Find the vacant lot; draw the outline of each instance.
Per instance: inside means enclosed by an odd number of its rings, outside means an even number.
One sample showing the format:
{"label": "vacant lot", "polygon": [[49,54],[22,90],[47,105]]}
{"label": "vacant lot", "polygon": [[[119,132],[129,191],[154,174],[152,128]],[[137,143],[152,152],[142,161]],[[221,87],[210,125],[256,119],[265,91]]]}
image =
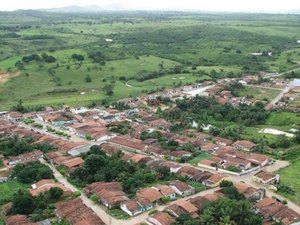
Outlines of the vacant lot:
{"label": "vacant lot", "polygon": [[279,94],[280,90],[279,90],[264,88],[247,87],[239,92],[240,96],[243,96],[260,100],[265,100],[270,101],[276,97]]}
{"label": "vacant lot", "polygon": [[12,198],[15,193],[20,189],[25,189],[27,186],[18,182],[14,180],[10,180],[10,181],[0,184],[0,206],[5,204],[11,201]]}
{"label": "vacant lot", "polygon": [[281,192],[279,193],[286,197],[299,204],[300,204],[300,181],[299,176],[300,178],[300,162],[299,160],[294,162],[289,166],[288,167],[278,171],[278,172],[280,175],[280,182],[285,185],[286,185],[296,192],[294,194],[290,194],[286,192]]}

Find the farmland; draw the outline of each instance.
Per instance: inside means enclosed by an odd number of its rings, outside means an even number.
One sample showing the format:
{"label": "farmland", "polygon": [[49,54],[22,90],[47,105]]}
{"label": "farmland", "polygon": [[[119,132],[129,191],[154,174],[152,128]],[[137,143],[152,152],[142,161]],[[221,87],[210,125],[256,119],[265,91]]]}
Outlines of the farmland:
{"label": "farmland", "polygon": [[[0,13],[0,81],[0,110],[8,110],[20,100],[26,105],[49,105],[58,106],[62,104],[78,105],[101,104],[108,101],[113,101],[124,97],[135,96],[159,89],[226,77],[235,77],[250,73],[265,72],[280,72],[298,67],[300,49],[296,41],[300,30],[299,25],[300,17],[295,15],[262,15],[234,14],[230,15],[214,14],[179,13],[171,12],[161,13],[149,12],[145,13],[135,12],[105,12],[98,14],[63,14],[40,12],[17,11]],[[275,91],[270,93],[263,90],[257,97],[261,99],[275,95]],[[272,52],[272,56],[266,56],[256,57],[251,55],[252,52]],[[35,54],[39,57],[28,61],[24,58]],[[243,94],[252,94],[249,90]],[[83,58],[76,58],[77,54]]]}

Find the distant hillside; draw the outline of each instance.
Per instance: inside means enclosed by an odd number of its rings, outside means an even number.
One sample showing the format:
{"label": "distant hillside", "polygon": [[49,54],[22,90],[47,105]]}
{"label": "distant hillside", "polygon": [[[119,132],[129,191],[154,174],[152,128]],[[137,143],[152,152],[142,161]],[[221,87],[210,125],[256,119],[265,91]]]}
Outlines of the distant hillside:
{"label": "distant hillside", "polygon": [[85,6],[83,7],[75,5],[71,5],[73,6],[68,6],[59,8],[45,9],[40,9],[39,11],[49,12],[62,13],[84,13],[95,12],[99,12],[105,10],[103,8],[96,5]]}
{"label": "distant hillside", "polygon": [[40,9],[39,11],[49,12],[60,13],[89,13],[94,12],[109,11],[113,11],[126,10],[127,7],[125,5],[117,4],[110,4],[102,7],[98,6],[99,5],[81,6],[73,5],[59,8],[45,9]]}

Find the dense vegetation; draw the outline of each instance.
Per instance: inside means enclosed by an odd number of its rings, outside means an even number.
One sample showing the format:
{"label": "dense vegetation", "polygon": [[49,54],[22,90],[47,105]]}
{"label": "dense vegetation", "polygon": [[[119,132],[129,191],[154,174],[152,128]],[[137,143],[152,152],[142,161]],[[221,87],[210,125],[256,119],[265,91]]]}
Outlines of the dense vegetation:
{"label": "dense vegetation", "polygon": [[85,161],[84,166],[75,170],[71,175],[70,178],[72,182],[81,187],[85,186],[87,184],[97,181],[106,181],[104,182],[118,181],[122,183],[125,192],[129,194],[134,195],[137,190],[145,185],[153,183],[159,179],[165,179],[170,175],[168,170],[164,170],[152,171],[146,168],[144,168],[130,162],[123,161],[121,158],[122,154],[121,153],[110,156],[108,156],[97,146],[92,146],[90,152],[84,155]]}
{"label": "dense vegetation", "polygon": [[34,140],[32,138],[28,137],[24,138],[20,138],[17,136],[0,136],[0,153],[7,157],[10,156],[15,156],[29,152],[33,151],[37,149],[38,149],[44,152],[48,152],[54,150],[54,148],[48,144],[46,143],[34,144]]}
{"label": "dense vegetation", "polygon": [[10,214],[17,214],[30,215],[32,221],[34,222],[39,221],[50,218],[55,216],[54,212],[55,208],[54,203],[61,199],[63,192],[63,190],[59,188],[50,188],[49,190],[41,193],[38,196],[34,197],[30,194],[28,190],[19,190],[14,196],[12,200],[12,208]]}
{"label": "dense vegetation", "polygon": [[258,102],[254,105],[239,105],[239,107],[234,107],[228,104],[224,105],[219,104],[214,98],[210,98],[198,96],[194,97],[196,98],[179,100],[178,99],[176,108],[168,110],[161,112],[161,116],[171,121],[180,122],[181,126],[186,126],[190,124],[193,120],[201,124],[211,120],[224,121],[230,121],[238,123],[246,126],[253,125],[262,124],[267,119],[268,113],[266,112],[262,103]]}
{"label": "dense vegetation", "polygon": [[176,220],[175,224],[186,225],[213,225],[217,224],[235,225],[262,225],[262,218],[254,213],[251,202],[245,199],[244,195],[240,194],[230,181],[224,181],[220,183],[221,191],[225,196],[216,201],[209,203],[207,203],[201,211],[200,218],[196,219],[192,219],[189,215],[185,214],[181,214]]}
{"label": "dense vegetation", "polygon": [[49,179],[53,178],[53,173],[51,169],[46,165],[44,165],[38,162],[29,162],[31,163],[23,164],[17,164],[17,165],[13,167],[13,170],[11,175],[12,177],[17,179],[19,182],[28,184],[32,184],[42,179]]}

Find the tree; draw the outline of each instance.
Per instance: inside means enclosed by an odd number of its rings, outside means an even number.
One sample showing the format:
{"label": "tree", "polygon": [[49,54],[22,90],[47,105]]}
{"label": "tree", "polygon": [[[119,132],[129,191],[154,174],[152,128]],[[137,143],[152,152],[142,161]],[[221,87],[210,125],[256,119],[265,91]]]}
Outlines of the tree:
{"label": "tree", "polygon": [[224,180],[220,183],[219,187],[220,186],[222,188],[226,187],[230,187],[233,186],[233,182],[232,181]]}
{"label": "tree", "polygon": [[114,95],[113,94],[113,85],[109,84],[107,85],[106,85],[102,88],[103,92],[104,90],[108,96]]}
{"label": "tree", "polygon": [[104,167],[106,163],[106,159],[103,157],[105,156],[97,155],[91,154],[93,155],[89,155],[85,160],[84,166],[86,170],[87,168],[88,173],[94,173],[98,170],[99,170]]}
{"label": "tree", "polygon": [[60,199],[60,198],[63,194],[63,190],[61,188],[57,187],[51,187],[48,192],[48,195],[49,199],[57,200]]}
{"label": "tree", "polygon": [[84,61],[84,56],[79,54],[72,54],[71,58],[78,61]]}
{"label": "tree", "polygon": [[92,80],[90,76],[91,75],[86,75],[85,80],[86,83],[88,83],[92,82]]}
{"label": "tree", "polygon": [[23,191],[19,190],[14,197],[12,203],[12,213],[15,214],[23,214],[27,215],[33,212],[35,209],[36,208],[34,199],[28,191]]}
{"label": "tree", "polygon": [[15,67],[19,69],[20,70],[24,69],[24,63],[22,61],[18,60],[15,64]]}

